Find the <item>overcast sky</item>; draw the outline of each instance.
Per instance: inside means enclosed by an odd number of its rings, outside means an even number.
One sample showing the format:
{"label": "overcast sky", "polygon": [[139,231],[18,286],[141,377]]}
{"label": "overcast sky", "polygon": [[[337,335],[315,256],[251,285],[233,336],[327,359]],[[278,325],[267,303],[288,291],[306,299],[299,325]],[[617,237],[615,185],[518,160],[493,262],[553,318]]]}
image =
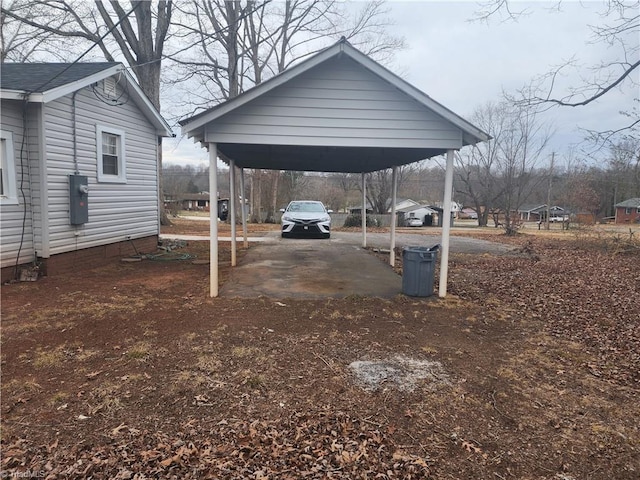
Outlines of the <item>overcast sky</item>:
{"label": "overcast sky", "polygon": [[[500,100],[503,91],[513,92],[529,83],[532,79],[571,59],[581,68],[570,70],[560,81],[558,93],[566,93],[561,87],[580,85],[582,76],[589,74],[588,67],[610,58],[614,52],[601,43],[590,43],[591,33],[588,26],[603,23],[598,14],[603,8],[603,2],[562,2],[560,11],[556,8],[558,2],[514,2],[516,9],[527,9],[529,13],[514,22],[494,17],[487,23],[469,21],[478,10],[477,2],[441,2],[419,0],[413,1],[389,1],[390,15],[395,23],[392,32],[404,36],[407,48],[398,53],[390,69],[446,107],[468,119],[475,110],[488,102]],[[601,130],[621,126],[620,110],[628,110],[639,91],[628,90],[624,92],[614,90],[597,102],[586,107],[556,108],[545,114],[545,118],[554,125],[556,131],[550,147],[562,158],[573,144],[579,143],[585,135],[579,128]],[[168,163],[199,164],[208,161],[206,151],[185,138],[181,139],[179,128],[175,127],[178,138],[164,141],[164,161]],[[634,72],[636,80],[640,81],[639,72]]]}

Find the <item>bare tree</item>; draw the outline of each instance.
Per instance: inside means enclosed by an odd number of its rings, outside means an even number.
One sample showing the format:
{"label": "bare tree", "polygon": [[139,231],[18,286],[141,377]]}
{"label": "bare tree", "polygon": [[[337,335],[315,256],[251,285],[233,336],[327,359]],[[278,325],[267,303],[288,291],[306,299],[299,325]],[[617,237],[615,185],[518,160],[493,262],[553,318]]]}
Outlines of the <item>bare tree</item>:
{"label": "bare tree", "polygon": [[490,213],[494,211],[497,202],[503,192],[503,187],[498,176],[499,160],[501,153],[500,145],[509,127],[508,108],[506,104],[490,103],[478,108],[472,116],[472,121],[490,135],[492,140],[475,145],[470,149],[456,155],[456,163],[457,191],[466,201],[471,203],[478,215],[479,226],[487,226]]}
{"label": "bare tree", "polygon": [[514,234],[518,227],[515,213],[532,194],[537,186],[544,180],[544,175],[536,175],[536,167],[544,152],[551,135],[547,126],[539,120],[538,112],[535,108],[518,106],[505,101],[498,104],[488,104],[476,111],[472,119],[493,137],[490,141],[476,146],[465,154],[458,155],[456,172],[458,181],[457,192],[473,203],[478,215],[480,225],[486,226],[489,215],[500,211],[506,234]]}
{"label": "bare tree", "polygon": [[19,15],[34,21],[42,16],[42,7],[31,2],[19,1],[4,2],[0,14],[0,62],[10,61],[19,62],[32,61],[43,54],[53,55],[61,61],[67,60],[75,54],[68,41],[62,48],[62,42],[51,33],[16,19],[15,16]]}
{"label": "bare tree", "polygon": [[[77,39],[98,47],[107,61],[117,61],[113,52],[120,53],[135,75],[142,89],[156,107],[160,110],[160,76],[164,45],[167,37],[171,20],[173,4],[172,0],[160,0],[155,3],[148,1],[132,0],[126,10],[117,0],[110,0],[108,8],[102,0],[92,3],[74,0],[31,0],[13,3],[13,9],[2,6],[1,13],[47,36],[48,39],[54,38]],[[47,52],[53,47],[48,45]]]}
{"label": "bare tree", "polygon": [[[605,97],[613,91],[621,89],[638,93],[638,78],[637,74],[640,69],[640,41],[640,0],[605,0],[603,10],[599,12],[601,23],[590,26],[591,32],[589,43],[603,44],[609,47],[609,51],[618,51],[613,60],[604,60],[581,70],[582,83],[565,90],[559,89],[557,80],[570,69],[579,70],[578,61],[568,61],[533,79],[530,86],[526,87],[527,94],[522,100],[525,104],[552,107],[584,107]],[[617,141],[620,134],[632,134],[637,137],[640,123],[637,107],[621,113],[627,120],[623,127],[589,132],[589,138],[602,146]],[[505,16],[511,20],[517,20],[520,16],[528,13],[528,6],[513,7],[514,2],[507,0],[488,0],[481,4],[475,20],[488,21],[497,16]],[[561,0],[557,2],[558,11],[563,3]]]}
{"label": "bare tree", "polygon": [[640,139],[634,140],[628,139],[615,144],[610,147],[610,157],[608,163],[608,180],[611,190],[611,206],[630,198],[640,197]]}
{"label": "bare tree", "polygon": [[353,192],[357,192],[360,181],[356,174],[348,173],[332,173],[329,177],[333,186],[334,185],[337,191],[334,199],[332,203],[336,211],[345,210],[349,206],[349,202],[351,198],[350,194]]}
{"label": "bare tree", "polygon": [[[3,3],[1,13],[48,38],[71,39],[79,40],[98,47],[107,61],[115,61],[118,53],[122,56],[135,75],[141,88],[156,108],[160,111],[160,82],[162,62],[165,42],[168,36],[173,7],[173,0],[159,0],[155,2],[139,0],[131,0],[129,7],[125,9],[117,0],[110,0],[107,7],[106,2],[100,1],[93,3],[74,0],[31,0],[21,3],[25,8],[6,8]],[[160,177],[159,200],[161,224],[170,223],[163,209],[162,177],[162,155],[159,147],[158,172]],[[55,46],[49,43],[46,50],[51,51]]]}
{"label": "bare tree", "polygon": [[551,135],[547,128],[538,120],[538,112],[533,108],[516,106],[507,112],[508,118],[508,127],[505,131],[499,144],[498,169],[502,186],[498,204],[504,212],[504,224],[505,232],[509,235],[516,233],[518,225],[514,215],[528,198],[536,184],[542,181],[543,177],[536,177],[533,172],[546,147]]}
{"label": "bare tree", "polygon": [[[249,1],[243,6],[239,0],[197,0],[179,7],[179,26],[184,31],[186,44],[196,44],[197,48],[174,57],[180,74],[177,80],[185,86],[194,85],[182,81],[189,80],[196,84],[197,88],[190,87],[184,102],[193,113],[234,97],[246,90],[283,71],[296,61],[314,53],[342,36],[348,37],[359,45],[369,45],[368,52],[382,57],[390,51],[403,46],[403,41],[387,34],[385,30],[389,23],[383,3],[378,1],[366,4],[354,14],[347,16],[343,3],[333,0],[287,0],[283,2]],[[281,172],[253,172],[252,211],[261,211],[263,203],[263,181],[270,183],[266,217],[269,221],[275,217]]]}
{"label": "bare tree", "polygon": [[[368,202],[375,213],[382,214],[387,213],[391,206],[392,196],[392,169],[386,169],[369,173],[365,175],[366,191],[366,197]],[[415,173],[415,165],[404,165],[397,168],[397,181],[399,191],[407,179]],[[359,184],[360,192],[361,188]]]}

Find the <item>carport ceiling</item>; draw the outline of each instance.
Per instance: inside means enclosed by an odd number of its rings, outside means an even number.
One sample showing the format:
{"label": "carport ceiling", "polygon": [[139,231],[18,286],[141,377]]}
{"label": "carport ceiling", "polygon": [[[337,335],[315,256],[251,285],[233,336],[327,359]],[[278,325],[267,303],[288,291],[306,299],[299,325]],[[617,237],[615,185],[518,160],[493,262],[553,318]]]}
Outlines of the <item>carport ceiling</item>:
{"label": "carport ceiling", "polygon": [[223,160],[235,159],[237,167],[263,169],[272,169],[290,171],[313,171],[349,173],[366,173],[385,169],[395,165],[402,165],[411,163],[435,156],[444,154],[446,150],[397,148],[351,147],[301,146],[282,145],[218,144],[218,152]]}
{"label": "carport ceiling", "polygon": [[234,160],[238,167],[283,170],[358,173],[370,172],[419,161],[489,139],[488,135],[368,57],[342,39],[337,43],[263,83],[213,108],[180,122],[183,133],[204,145],[216,144],[218,155],[225,161]]}

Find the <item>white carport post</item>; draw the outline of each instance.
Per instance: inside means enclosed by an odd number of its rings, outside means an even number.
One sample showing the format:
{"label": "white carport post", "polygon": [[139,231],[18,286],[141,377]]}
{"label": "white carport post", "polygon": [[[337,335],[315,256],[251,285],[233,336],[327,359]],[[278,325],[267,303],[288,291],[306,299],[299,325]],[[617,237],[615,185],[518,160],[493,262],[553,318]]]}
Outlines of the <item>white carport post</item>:
{"label": "white carport post", "polygon": [[361,175],[362,189],[362,207],[361,212],[362,234],[362,248],[366,248],[367,244],[366,225],[366,179],[364,171]]}
{"label": "white carport post", "polygon": [[447,289],[448,263],[450,238],[451,218],[452,193],[453,187],[453,168],[454,150],[448,150],[446,156],[446,168],[444,192],[443,207],[443,222],[441,242],[441,257],[439,287],[439,297],[443,298],[446,297]]}
{"label": "white carport post", "polygon": [[397,185],[397,166],[394,165],[392,168],[392,194],[391,217],[391,224],[390,255],[390,264],[392,267],[395,266],[395,250],[396,218],[396,207]]}
{"label": "white carport post", "polygon": [[246,209],[246,204],[245,187],[244,168],[240,168],[240,177],[241,211],[241,215],[243,230],[243,245],[246,250],[248,247],[247,220]]}
{"label": "white carport post", "polygon": [[210,201],[210,297],[218,297],[218,210],[217,193],[218,189],[217,184],[217,143],[208,143],[209,157],[209,179]]}
{"label": "white carport post", "polygon": [[235,190],[236,176],[235,160],[230,159],[229,163],[230,197],[229,209],[231,226],[231,265],[232,267],[236,266],[236,255],[237,251],[236,234],[236,194]]}

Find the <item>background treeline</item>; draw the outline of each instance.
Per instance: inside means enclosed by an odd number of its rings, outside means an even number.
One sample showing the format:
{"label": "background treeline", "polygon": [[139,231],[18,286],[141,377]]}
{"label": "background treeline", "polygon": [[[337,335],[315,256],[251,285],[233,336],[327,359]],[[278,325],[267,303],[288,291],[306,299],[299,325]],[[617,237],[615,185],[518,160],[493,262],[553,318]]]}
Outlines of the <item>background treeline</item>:
{"label": "background treeline", "polygon": [[[613,216],[615,204],[630,198],[640,197],[640,142],[627,140],[610,148],[605,162],[597,165],[579,158],[555,156],[553,166],[549,157],[516,173],[502,165],[481,165],[473,159],[478,155],[471,148],[458,157],[454,177],[454,200],[481,212],[479,222],[485,226],[491,211],[514,211],[525,205],[549,203],[560,206],[574,213],[588,213],[597,218]],[[254,222],[273,221],[276,212],[293,199],[318,199],[337,212],[361,205],[361,174],[314,173],[285,171],[245,170],[245,187]],[[441,204],[443,199],[444,171],[442,157],[400,168],[398,179],[398,197],[411,199],[426,204]],[[170,164],[163,167],[164,195],[177,199],[189,194],[209,191],[208,166],[183,166]],[[386,170],[366,175],[368,202],[376,214],[388,211],[391,194],[391,172]],[[220,198],[229,197],[229,169],[220,168],[218,181]]]}

